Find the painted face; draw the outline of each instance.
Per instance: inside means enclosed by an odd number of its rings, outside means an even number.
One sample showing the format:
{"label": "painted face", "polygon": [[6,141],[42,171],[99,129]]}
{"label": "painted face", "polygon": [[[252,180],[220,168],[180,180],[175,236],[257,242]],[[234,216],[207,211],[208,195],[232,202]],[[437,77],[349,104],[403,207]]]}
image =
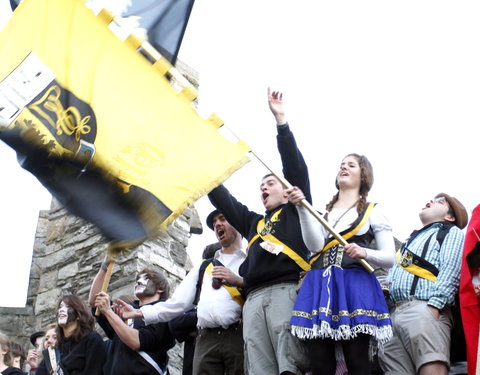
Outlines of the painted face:
{"label": "painted face", "polygon": [[149,278],[148,274],[146,273],[142,273],[137,276],[136,281],[134,292],[134,293],[137,298],[154,296],[155,295],[157,291],[155,285]]}
{"label": "painted face", "polygon": [[231,226],[225,218],[223,214],[219,213],[214,217],[212,222],[216,237],[223,247],[227,247],[231,245],[236,239],[239,234],[235,229],[235,228]]}
{"label": "painted face", "polygon": [[274,209],[280,205],[288,202],[287,195],[283,186],[278,179],[273,176],[267,176],[262,182],[260,187],[261,193],[261,199],[264,206],[266,210],[270,210]]}
{"label": "painted face", "polygon": [[57,320],[59,325],[62,326],[74,321],[77,317],[74,309],[70,307],[69,307],[67,303],[63,301],[61,301],[57,313]]}
{"label": "painted face", "polygon": [[444,221],[448,217],[454,219],[448,213],[450,207],[448,203],[444,197],[438,197],[429,201],[421,211],[419,215],[422,222],[425,225],[435,222],[439,222]]}
{"label": "painted face", "polygon": [[361,178],[361,170],[357,158],[354,156],[347,156],[341,163],[340,168],[337,174],[337,181],[340,188],[360,188]]}
{"label": "painted face", "polygon": [[43,344],[45,349],[49,347],[51,347],[55,346],[57,338],[56,336],[56,332],[54,328],[47,330]]}

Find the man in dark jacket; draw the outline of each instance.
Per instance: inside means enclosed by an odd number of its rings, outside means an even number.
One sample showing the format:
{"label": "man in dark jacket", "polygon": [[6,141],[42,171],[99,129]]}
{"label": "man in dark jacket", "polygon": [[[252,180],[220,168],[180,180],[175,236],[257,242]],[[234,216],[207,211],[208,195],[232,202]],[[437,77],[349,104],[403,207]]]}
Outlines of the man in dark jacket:
{"label": "man in dark jacket", "polygon": [[[309,252],[303,241],[297,210],[294,205],[288,202],[286,190],[278,179],[272,175],[268,175],[263,178],[260,188],[262,202],[266,210],[265,216],[251,211],[235,199],[224,186],[217,187],[208,196],[212,203],[249,243],[248,256],[240,268],[240,274],[243,278],[247,296],[243,311],[243,333],[245,344],[246,372],[251,375],[276,374],[300,374],[308,368],[308,360],[304,343],[291,335],[289,322],[296,297],[296,288],[300,272],[309,268],[307,260]],[[277,140],[285,177],[292,185],[299,186],[311,203],[310,187],[307,167],[286,121],[283,106],[282,93],[268,91],[269,106],[277,122]]]}
{"label": "man in dark jacket", "polygon": [[[106,375],[167,374],[168,355],[167,351],[175,345],[175,340],[168,327],[168,323],[159,323],[146,326],[142,319],[131,319],[125,323],[112,309],[109,296],[105,293],[100,291],[106,274],[107,264],[104,262],[92,284],[89,297],[89,302],[91,306],[98,309],[101,314],[95,318],[111,341],[108,351],[108,359],[103,371]],[[167,298],[169,293],[169,285],[165,276],[160,271],[147,268],[139,272],[136,278],[134,294],[139,299],[131,304],[136,308],[147,305],[153,305]]]}

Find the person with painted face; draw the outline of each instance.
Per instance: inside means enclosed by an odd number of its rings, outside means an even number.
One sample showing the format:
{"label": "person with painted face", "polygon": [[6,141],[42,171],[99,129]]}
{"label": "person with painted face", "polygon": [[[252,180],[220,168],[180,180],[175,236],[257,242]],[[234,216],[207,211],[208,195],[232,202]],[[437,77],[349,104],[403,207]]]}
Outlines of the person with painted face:
{"label": "person with painted face", "polygon": [[[114,311],[108,295],[100,291],[106,274],[106,265],[111,259],[107,256],[92,284],[89,297],[90,306],[99,310],[100,314],[96,316],[96,320],[111,341],[108,354],[108,359],[104,369],[104,375],[167,374],[168,358],[167,351],[175,345],[175,340],[168,327],[168,323],[160,323],[148,325],[141,319],[132,319],[125,323]],[[133,292],[137,300],[131,305],[136,308],[143,306],[153,306],[169,297],[169,283],[163,273],[152,268],[145,268],[137,274]]]}
{"label": "person with painted face", "polygon": [[393,337],[385,346],[383,353],[379,353],[379,359],[382,370],[387,374],[447,375],[450,362],[450,351],[452,320],[452,313],[450,308],[454,303],[459,286],[464,238],[463,228],[467,225],[468,215],[464,206],[454,197],[444,193],[440,193],[426,203],[419,214],[423,227],[413,232],[397,253],[397,262],[388,275],[390,296],[392,304]]}
{"label": "person with painted face", "polygon": [[[349,243],[344,247],[339,244],[315,217],[299,204],[305,197],[300,189],[294,187],[289,192],[289,200],[298,206],[303,238],[312,254],[309,260],[312,269],[307,273],[298,294],[290,321],[293,334],[305,341],[311,358],[312,374],[335,374],[337,367],[342,365],[336,361],[338,346],[342,348],[345,363],[350,375],[370,374],[371,364],[368,355],[376,350],[377,342],[382,345],[392,337],[392,329],[388,308],[381,287],[374,274],[370,273],[361,266],[359,259],[364,259],[374,268],[389,268],[394,264],[395,248],[391,226],[383,213],[380,205],[368,202],[367,197],[373,183],[373,169],[365,155],[349,154],[341,161],[334,184],[338,190],[326,207],[325,219],[336,232]],[[371,243],[375,240],[376,248],[372,248]]]}
{"label": "person with painted face", "polygon": [[102,338],[95,330],[95,321],[86,303],[79,297],[75,295],[65,295],[59,300],[57,311],[56,343],[55,348],[50,347],[44,350],[44,357],[37,370],[36,375],[45,375],[53,373],[68,375],[103,375],[103,366],[106,360],[105,346]]}
{"label": "person with painted face", "polygon": [[24,375],[24,372],[18,368],[14,367],[13,360],[13,356],[11,350],[11,343],[8,337],[4,334],[0,332],[0,374],[5,375]]}
{"label": "person with painted face", "polygon": [[[243,285],[243,280],[238,274],[238,269],[245,258],[245,254],[242,250],[242,237],[228,222],[220,211],[215,210],[207,216],[207,226],[213,230],[222,247],[216,251],[214,257],[193,268],[179,285],[170,299],[152,306],[143,306],[139,309],[134,309],[121,301],[117,301],[121,306],[121,315],[125,318],[139,317],[144,318],[147,325],[162,321],[166,322],[189,311],[197,304],[197,322],[198,334],[195,345],[193,360],[193,375],[212,375],[223,374],[244,375],[243,356],[243,343],[241,318],[243,302],[243,298],[238,288]],[[212,283],[215,278],[220,280],[218,287]]]}

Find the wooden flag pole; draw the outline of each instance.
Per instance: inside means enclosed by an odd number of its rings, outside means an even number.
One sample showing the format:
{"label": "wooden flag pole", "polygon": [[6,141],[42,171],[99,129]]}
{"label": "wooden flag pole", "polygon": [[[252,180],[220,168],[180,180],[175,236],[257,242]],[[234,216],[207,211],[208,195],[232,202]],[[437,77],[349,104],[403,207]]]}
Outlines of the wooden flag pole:
{"label": "wooden flag pole", "polygon": [[[106,292],[108,288],[110,280],[115,262],[115,261],[112,260],[110,263],[108,263],[105,277],[103,281],[102,287],[101,290],[102,292]],[[98,308],[97,308],[95,312],[95,316],[99,316],[100,314],[100,312]]]}
{"label": "wooden flag pole", "polygon": [[[330,225],[313,207],[305,198],[299,203],[305,208],[321,223],[340,244],[340,245],[344,246],[349,243],[340,235]],[[281,182],[284,187],[288,189],[292,188],[292,186],[284,177],[279,175],[274,171],[257,155],[251,150],[251,154]],[[364,268],[369,272],[373,272],[374,268],[366,261],[363,259],[357,259]]]}

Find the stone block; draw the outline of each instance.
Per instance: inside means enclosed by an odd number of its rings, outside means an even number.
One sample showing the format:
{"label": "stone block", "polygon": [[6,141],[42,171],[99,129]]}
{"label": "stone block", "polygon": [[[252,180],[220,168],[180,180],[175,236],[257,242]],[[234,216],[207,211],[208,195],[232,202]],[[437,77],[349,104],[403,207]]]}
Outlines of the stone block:
{"label": "stone block", "polygon": [[54,315],[56,306],[58,300],[62,294],[61,290],[57,288],[53,288],[43,293],[39,293],[35,302],[34,311],[35,309],[35,314],[48,313],[53,314],[51,319],[54,319]]}
{"label": "stone block", "polygon": [[58,272],[58,279],[61,280],[73,278],[78,272],[78,263],[75,262],[67,265],[61,268]]}

